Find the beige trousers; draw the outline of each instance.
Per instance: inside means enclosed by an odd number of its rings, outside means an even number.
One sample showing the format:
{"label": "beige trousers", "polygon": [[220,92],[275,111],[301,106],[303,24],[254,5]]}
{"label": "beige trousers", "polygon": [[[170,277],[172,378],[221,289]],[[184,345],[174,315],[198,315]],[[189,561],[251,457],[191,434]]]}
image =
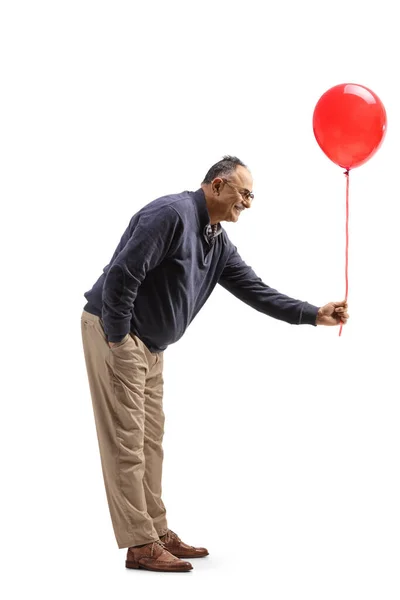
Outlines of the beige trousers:
{"label": "beige trousers", "polygon": [[100,453],[103,476],[112,523],[118,547],[125,548],[150,542],[156,540],[167,531],[166,509],[161,498],[162,488],[161,484],[163,455],[162,443],[164,432],[163,391],[163,353],[151,353],[147,347],[138,337],[131,333],[113,347],[109,346],[100,318],[84,310],[81,317],[82,339]]}

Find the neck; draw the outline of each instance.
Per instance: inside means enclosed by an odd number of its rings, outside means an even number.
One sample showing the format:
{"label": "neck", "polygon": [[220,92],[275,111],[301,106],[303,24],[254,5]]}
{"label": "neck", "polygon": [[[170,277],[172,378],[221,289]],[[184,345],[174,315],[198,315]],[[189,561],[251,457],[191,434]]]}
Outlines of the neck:
{"label": "neck", "polygon": [[207,188],[204,186],[202,186],[203,191],[204,191],[207,208],[210,218],[210,224],[213,225],[219,222],[220,220],[217,213],[217,208],[213,199],[208,192]]}

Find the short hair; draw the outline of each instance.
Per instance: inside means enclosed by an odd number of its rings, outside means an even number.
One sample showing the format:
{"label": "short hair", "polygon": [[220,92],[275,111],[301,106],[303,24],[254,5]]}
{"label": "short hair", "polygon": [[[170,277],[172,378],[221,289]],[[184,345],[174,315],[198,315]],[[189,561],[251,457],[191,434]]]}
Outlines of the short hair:
{"label": "short hair", "polygon": [[237,166],[248,167],[240,159],[234,156],[226,155],[218,162],[213,165],[208,171],[202,183],[203,184],[208,184],[212,182],[214,178],[223,175],[228,175],[235,171]]}

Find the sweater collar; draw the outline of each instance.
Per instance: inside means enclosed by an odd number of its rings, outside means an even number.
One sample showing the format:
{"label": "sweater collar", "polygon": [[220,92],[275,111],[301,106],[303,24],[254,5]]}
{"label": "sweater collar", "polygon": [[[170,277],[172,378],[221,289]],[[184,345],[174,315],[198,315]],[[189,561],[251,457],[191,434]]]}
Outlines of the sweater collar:
{"label": "sweater collar", "polygon": [[[194,203],[200,231],[203,235],[207,235],[207,232],[210,225],[210,217],[207,206],[204,191],[201,187],[193,193]],[[223,229],[219,221],[217,227],[216,235],[219,235]]]}

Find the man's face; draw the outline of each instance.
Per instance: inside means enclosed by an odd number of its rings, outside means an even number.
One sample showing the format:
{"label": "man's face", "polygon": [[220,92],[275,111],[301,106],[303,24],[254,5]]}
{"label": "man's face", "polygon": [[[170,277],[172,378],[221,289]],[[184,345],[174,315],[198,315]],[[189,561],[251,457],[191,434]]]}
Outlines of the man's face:
{"label": "man's face", "polygon": [[252,200],[247,193],[252,192],[253,180],[251,174],[246,168],[239,165],[235,171],[226,176],[217,177],[212,181],[212,186],[215,202],[215,207],[218,212],[217,217],[218,221],[225,221],[234,222],[238,221],[240,215],[243,209],[250,208]]}

